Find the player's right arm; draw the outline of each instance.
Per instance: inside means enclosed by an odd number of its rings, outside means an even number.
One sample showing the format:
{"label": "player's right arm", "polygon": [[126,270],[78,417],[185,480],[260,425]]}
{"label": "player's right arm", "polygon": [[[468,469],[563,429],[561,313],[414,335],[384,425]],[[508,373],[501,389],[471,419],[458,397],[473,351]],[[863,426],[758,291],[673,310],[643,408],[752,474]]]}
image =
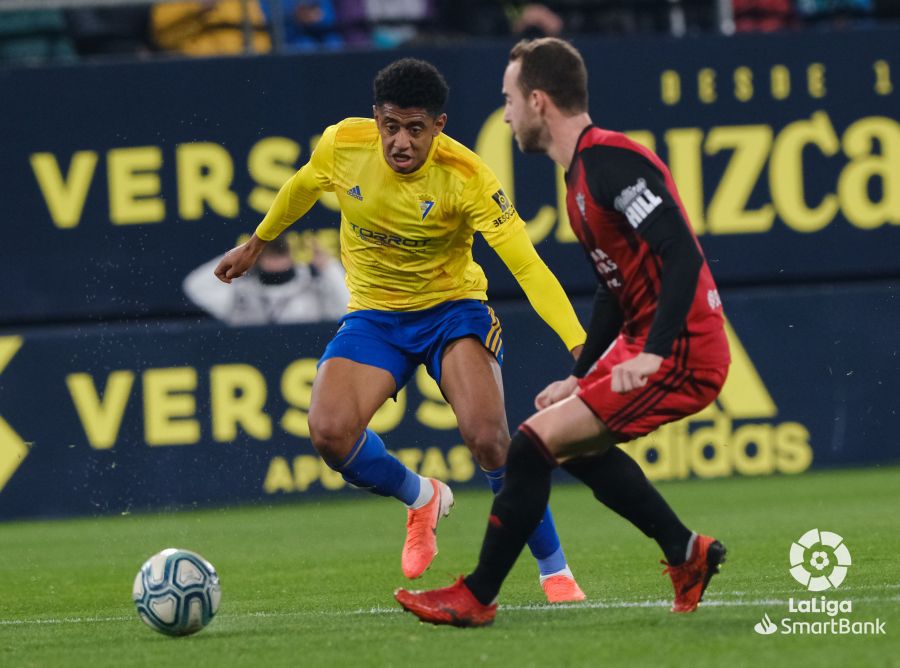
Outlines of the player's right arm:
{"label": "player's right arm", "polygon": [[210,270],[216,266],[221,258],[216,257],[193,270],[183,281],[183,289],[185,293],[192,302],[217,319],[226,321],[231,314],[235,297],[235,291],[217,281]]}
{"label": "player's right arm", "polygon": [[263,220],[248,241],[227,252],[214,271],[217,278],[226,283],[245,274],[255,263],[266,243],[274,239],[308,211],[318,199],[323,190],[331,190],[334,161],[334,145],[337,125],[326,129],[307,163],[282,186]]}
{"label": "player's right arm", "polygon": [[601,281],[598,285],[595,295],[585,343],[581,353],[574,366],[571,375],[578,379],[584,377],[604,352],[616,338],[624,321],[624,315],[616,298],[610,293],[605,284]]}
{"label": "player's right arm", "polygon": [[535,408],[541,410],[570,396],[578,388],[578,380],[586,375],[594,364],[615,339],[623,323],[624,316],[618,302],[606,287],[604,283],[600,282],[596,291],[591,315],[584,345],[568,378],[551,383],[535,397]]}

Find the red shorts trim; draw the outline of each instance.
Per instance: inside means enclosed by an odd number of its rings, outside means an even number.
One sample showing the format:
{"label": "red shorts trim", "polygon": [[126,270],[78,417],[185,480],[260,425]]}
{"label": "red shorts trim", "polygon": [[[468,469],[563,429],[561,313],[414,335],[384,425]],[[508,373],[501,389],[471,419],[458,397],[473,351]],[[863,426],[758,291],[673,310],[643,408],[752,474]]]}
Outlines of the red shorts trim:
{"label": "red shorts trim", "polygon": [[677,354],[666,358],[657,372],[649,378],[644,387],[622,394],[611,390],[611,371],[613,367],[641,352],[640,347],[630,345],[620,339],[598,362],[588,375],[580,380],[577,395],[597,416],[610,431],[621,436],[623,440],[629,440],[648,434],[664,424],[678,420],[698,412],[714,401],[724,384],[728,370],[727,366],[711,369],[690,369],[676,364]]}

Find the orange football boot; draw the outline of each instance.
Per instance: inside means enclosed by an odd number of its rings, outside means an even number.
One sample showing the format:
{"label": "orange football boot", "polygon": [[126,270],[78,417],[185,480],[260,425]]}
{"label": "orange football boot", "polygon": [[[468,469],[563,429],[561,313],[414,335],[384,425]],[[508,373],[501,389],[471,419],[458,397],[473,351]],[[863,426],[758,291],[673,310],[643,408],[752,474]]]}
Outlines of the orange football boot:
{"label": "orange football boot", "polygon": [[554,603],[575,602],[585,600],[586,596],[573,577],[562,573],[560,573],[541,579],[541,585],[547,599],[548,603]]}
{"label": "orange football boot", "polygon": [[449,514],[454,502],[452,491],[446,484],[434,479],[428,479],[434,490],[431,500],[421,508],[408,510],[407,533],[402,552],[401,564],[404,576],[411,579],[419,578],[430,565],[438,552],[436,534],[438,521]]}

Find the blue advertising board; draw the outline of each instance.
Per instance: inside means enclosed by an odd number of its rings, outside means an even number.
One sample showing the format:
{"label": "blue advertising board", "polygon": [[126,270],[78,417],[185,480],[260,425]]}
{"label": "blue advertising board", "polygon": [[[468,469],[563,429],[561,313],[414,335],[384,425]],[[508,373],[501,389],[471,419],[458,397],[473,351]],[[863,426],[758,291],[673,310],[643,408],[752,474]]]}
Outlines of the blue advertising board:
{"label": "blue advertising board", "polygon": [[[258,223],[280,185],[304,162],[322,129],[343,117],[371,115],[371,79],[397,52],[375,52],[0,70],[3,121],[0,125],[0,218],[6,273],[0,300],[0,323],[155,316],[190,312],[180,281],[193,268],[227,249]],[[630,133],[667,159],[719,283],[728,286],[900,276],[900,94],[897,90],[900,29],[682,39],[579,41],[590,70],[591,110],[596,123]],[[425,49],[408,53],[430,59],[444,72],[451,86],[448,133],[479,151],[515,200],[540,251],[571,292],[586,294],[595,282],[586,264],[568,261],[574,241],[562,204],[561,173],[545,158],[519,155],[501,118],[500,82],[509,47],[485,44],[464,49]],[[335,198],[326,196],[290,234],[301,257],[312,234],[333,250],[337,245]],[[492,254],[479,246],[495,298],[520,295],[512,279]]]}
{"label": "blue advertising board", "polygon": [[[183,321],[173,323],[113,324],[74,328],[31,329],[0,335],[0,519],[102,513],[292,499],[343,493],[355,493],[317,457],[309,442],[306,418],[317,359],[334,330],[334,324],[229,329],[216,323]],[[731,290],[724,293],[733,361],[727,383],[718,400],[703,412],[624,446],[654,480],[740,475],[797,474],[816,466],[841,466],[897,461],[900,426],[896,398],[900,392],[900,283],[867,286]],[[407,389],[383,407],[371,424],[405,463],[422,474],[442,478],[454,485],[486,485],[457,432],[455,417],[422,368]],[[547,382],[567,375],[572,362],[553,333],[522,303],[495,303],[503,325],[505,351],[504,378],[510,424],[513,428],[532,412],[533,397]],[[590,305],[578,302],[582,315]]]}
{"label": "blue advertising board", "polygon": [[[334,330],[331,324],[230,329],[197,316],[180,288],[185,275],[251,232],[283,182],[305,161],[324,127],[345,117],[371,115],[371,79],[397,51],[0,70],[0,214],[5,282],[0,295],[0,519],[113,512],[306,498],[348,491],[343,479],[315,456],[305,422],[317,359]],[[802,472],[817,467],[897,462],[900,427],[895,399],[900,391],[900,130],[897,79],[900,29],[677,39],[579,41],[590,71],[591,111],[596,124],[627,132],[667,160],[725,300],[734,363],[721,397],[702,413],[623,446],[654,480]],[[562,171],[545,158],[520,155],[502,118],[500,83],[509,45],[478,45],[463,50],[425,49],[402,53],[427,58],[438,66],[451,84],[448,133],[482,154],[513,197],[539,250],[586,316],[596,282],[567,224]],[[456,429],[455,417],[422,369],[404,392],[380,411],[372,425],[408,466],[458,485],[485,485]],[[514,279],[480,241],[474,252],[487,271],[493,303],[504,323],[506,395],[511,426],[530,415],[534,393],[569,369],[570,361],[554,336],[525,305]],[[337,201],[328,194],[287,234],[298,260],[311,254],[311,239],[337,252]]]}

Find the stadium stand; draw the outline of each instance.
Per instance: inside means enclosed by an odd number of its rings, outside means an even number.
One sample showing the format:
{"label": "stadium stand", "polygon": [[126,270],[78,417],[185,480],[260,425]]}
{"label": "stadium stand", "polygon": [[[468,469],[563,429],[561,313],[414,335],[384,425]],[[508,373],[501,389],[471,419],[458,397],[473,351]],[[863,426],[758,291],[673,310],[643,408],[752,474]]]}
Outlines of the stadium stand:
{"label": "stadium stand", "polygon": [[435,45],[514,36],[562,35],[567,37],[665,34],[678,35],[834,28],[881,24],[900,20],[900,1],[888,0],[552,0],[545,3],[493,0],[414,0],[399,3],[371,0],[161,0],[7,0],[0,2],[0,64],[70,62],[77,58],[138,57],[169,53],[199,56],[369,48],[394,48],[404,45]]}

